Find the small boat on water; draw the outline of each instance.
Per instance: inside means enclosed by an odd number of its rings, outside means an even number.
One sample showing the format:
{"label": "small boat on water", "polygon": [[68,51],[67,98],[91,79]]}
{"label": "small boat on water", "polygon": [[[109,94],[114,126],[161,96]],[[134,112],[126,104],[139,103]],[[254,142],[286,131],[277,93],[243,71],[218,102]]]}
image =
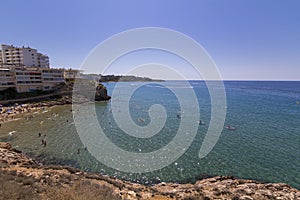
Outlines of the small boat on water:
{"label": "small boat on water", "polygon": [[140,123],[144,123],[145,121],[145,119],[140,117],[139,119],[138,117],[138,122]]}
{"label": "small boat on water", "polygon": [[228,125],[224,127],[225,129],[233,131],[237,129],[236,128],[232,126]]}

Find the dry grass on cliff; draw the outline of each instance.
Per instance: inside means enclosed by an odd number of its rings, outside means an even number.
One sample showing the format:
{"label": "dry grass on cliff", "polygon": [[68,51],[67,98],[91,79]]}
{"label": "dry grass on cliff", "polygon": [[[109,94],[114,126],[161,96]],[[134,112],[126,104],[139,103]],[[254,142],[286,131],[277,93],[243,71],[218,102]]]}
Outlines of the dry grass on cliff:
{"label": "dry grass on cliff", "polygon": [[111,188],[104,185],[95,184],[88,180],[82,181],[83,180],[78,180],[66,186],[62,186],[42,183],[42,181],[38,179],[32,177],[28,177],[21,174],[17,174],[16,171],[12,171],[0,170],[0,200],[11,200],[20,199],[25,200],[29,199],[56,200],[92,200],[96,199],[105,200],[109,199],[112,200],[118,200],[121,198],[114,194]]}
{"label": "dry grass on cliff", "polygon": [[18,176],[16,176],[16,172],[14,171],[2,171],[1,169],[0,174],[0,200],[21,199],[27,200],[32,199],[39,199],[36,197],[38,197],[37,193],[35,191],[34,187],[31,185],[35,182],[30,179],[22,178]]}
{"label": "dry grass on cliff", "polygon": [[65,200],[108,200],[106,199],[115,200],[119,200],[121,199],[117,196],[113,194],[111,189],[102,185],[95,184],[90,182],[91,181],[81,181],[76,183],[70,187],[66,188],[65,187],[59,188],[48,188],[45,193],[45,194],[42,198],[42,200],[58,200],[56,199]]}

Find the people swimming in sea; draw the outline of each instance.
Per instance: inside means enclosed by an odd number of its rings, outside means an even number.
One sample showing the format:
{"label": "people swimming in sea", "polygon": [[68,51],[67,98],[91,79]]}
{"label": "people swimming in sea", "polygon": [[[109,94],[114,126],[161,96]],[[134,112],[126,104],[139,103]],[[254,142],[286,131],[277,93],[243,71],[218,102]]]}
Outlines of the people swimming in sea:
{"label": "people swimming in sea", "polygon": [[45,148],[47,144],[46,140],[42,139],[42,144]]}
{"label": "people swimming in sea", "polygon": [[41,137],[41,132],[40,133],[39,131],[38,136]]}
{"label": "people swimming in sea", "polygon": [[200,125],[204,125],[204,122],[201,120],[199,120],[198,123]]}

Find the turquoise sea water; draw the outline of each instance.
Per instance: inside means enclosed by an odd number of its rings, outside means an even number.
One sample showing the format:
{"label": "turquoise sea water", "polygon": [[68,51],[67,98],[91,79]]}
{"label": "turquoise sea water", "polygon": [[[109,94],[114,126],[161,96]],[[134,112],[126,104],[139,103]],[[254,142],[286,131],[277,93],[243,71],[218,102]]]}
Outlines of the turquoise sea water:
{"label": "turquoise sea water", "polygon": [[[190,81],[191,87],[186,87],[179,81],[173,81],[169,83],[183,92],[192,89],[198,98],[201,119],[205,124],[199,125],[197,134],[192,144],[180,158],[163,169],[146,173],[127,173],[115,170],[98,161],[92,156],[79,139],[74,123],[70,105],[53,107],[47,112],[38,114],[31,120],[24,119],[4,124],[0,130],[0,141],[9,141],[23,151],[45,162],[71,165],[86,170],[106,174],[127,180],[149,184],[161,181],[170,182],[179,182],[192,181],[210,175],[232,175],[240,178],[253,179],[266,182],[284,182],[300,189],[300,103],[300,82],[226,81],[225,85],[227,100],[225,125],[230,125],[236,127],[235,131],[224,129],[215,147],[206,157],[199,159],[198,153],[209,125],[211,114],[211,99],[204,81]],[[141,127],[150,124],[149,109],[153,104],[160,104],[165,108],[167,116],[165,125],[159,133],[149,138],[138,138],[125,134],[118,126],[112,114],[111,102],[99,102],[95,104],[96,117],[92,113],[86,116],[87,124],[90,118],[95,117],[109,139],[120,148],[130,152],[145,153],[160,149],[172,141],[176,134],[181,120],[177,115],[180,110],[180,103],[171,90],[162,86],[158,83],[149,83],[137,89],[131,97],[129,103],[130,116],[135,123]],[[140,83],[123,83],[120,96],[126,96],[128,88]],[[116,83],[106,83],[109,93],[111,94]],[[46,139],[47,147],[41,146],[41,139]],[[17,131],[11,137],[7,134],[11,131]],[[197,124],[197,121],[190,120],[191,126]],[[184,101],[189,102],[191,98],[187,96]],[[87,125],[86,132],[93,131]],[[125,108],[121,108],[116,112],[123,112]],[[43,137],[37,136],[40,131]]]}

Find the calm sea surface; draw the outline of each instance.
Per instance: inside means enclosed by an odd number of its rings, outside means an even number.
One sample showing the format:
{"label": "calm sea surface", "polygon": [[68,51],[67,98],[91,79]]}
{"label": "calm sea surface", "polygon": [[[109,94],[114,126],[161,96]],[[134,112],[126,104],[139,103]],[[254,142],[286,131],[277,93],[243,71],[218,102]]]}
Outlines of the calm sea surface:
{"label": "calm sea surface", "polygon": [[[193,90],[198,98],[201,119],[205,125],[199,125],[197,134],[192,144],[180,158],[163,169],[146,173],[127,173],[115,170],[98,161],[87,150],[77,134],[70,105],[53,107],[46,112],[37,114],[30,120],[23,119],[5,124],[0,129],[0,141],[8,141],[18,148],[44,162],[70,165],[89,171],[106,174],[127,180],[148,184],[163,181],[181,182],[192,181],[210,175],[232,175],[240,178],[253,179],[266,182],[285,182],[300,190],[300,102],[300,82],[282,82],[228,81],[224,83],[227,97],[227,113],[224,125],[230,125],[236,127],[235,131],[224,129],[217,143],[211,152],[201,160],[198,156],[199,150],[209,125],[211,114],[211,102],[209,93],[205,83],[201,81],[189,81],[191,87],[187,87],[179,81],[173,81],[168,83],[173,87],[183,91],[188,90]],[[173,92],[157,83],[149,83],[136,90],[130,99],[129,104],[130,117],[138,126],[145,126],[150,123],[149,108],[155,104],[160,104],[165,108],[167,116],[166,123],[159,133],[149,138],[136,138],[124,133],[113,118],[111,102],[99,102],[95,104],[96,115],[86,115],[87,122],[92,117],[97,118],[107,137],[116,145],[129,152],[145,153],[157,150],[170,143],[177,133],[181,119],[177,115],[180,110],[180,103]],[[120,96],[126,96],[128,89],[133,86],[141,83],[123,83]],[[110,95],[116,83],[106,83]],[[42,139],[47,140],[47,146],[40,145]],[[190,120],[191,126],[197,125],[198,121]],[[120,107],[117,112],[123,112],[125,108]],[[188,96],[182,101],[191,101]],[[86,131],[94,131],[87,126]],[[7,133],[17,131],[11,136]],[[42,136],[37,136],[40,131]]]}

